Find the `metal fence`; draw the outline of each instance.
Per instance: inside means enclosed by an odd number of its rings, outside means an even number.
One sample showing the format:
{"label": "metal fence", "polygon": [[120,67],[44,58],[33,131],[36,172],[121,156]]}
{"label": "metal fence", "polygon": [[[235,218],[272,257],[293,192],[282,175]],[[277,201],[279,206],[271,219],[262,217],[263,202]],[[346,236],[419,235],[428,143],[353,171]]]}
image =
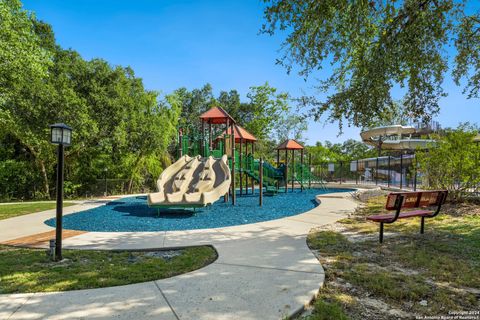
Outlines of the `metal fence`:
{"label": "metal fence", "polygon": [[403,189],[410,189],[415,190],[422,185],[422,175],[417,169],[416,159],[414,154],[402,154],[398,156],[387,156],[349,161],[331,162],[319,164],[312,167],[313,174],[323,177],[325,181],[330,182],[345,183],[361,185],[378,185]]}

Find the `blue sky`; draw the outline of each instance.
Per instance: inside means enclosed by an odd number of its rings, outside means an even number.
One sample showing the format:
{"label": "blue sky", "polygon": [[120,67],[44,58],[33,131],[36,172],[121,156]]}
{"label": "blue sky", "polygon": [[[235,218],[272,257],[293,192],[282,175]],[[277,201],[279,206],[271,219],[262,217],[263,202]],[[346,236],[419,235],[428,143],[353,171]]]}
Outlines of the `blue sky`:
{"label": "blue sky", "polygon": [[[224,1],[220,0],[138,0],[134,1],[118,0],[78,0],[74,1],[56,0],[41,1],[37,0],[24,0],[24,7],[35,12],[37,17],[52,25],[58,42],[62,47],[75,49],[86,59],[100,57],[115,65],[131,66],[139,77],[143,78],[146,88],[168,93],[182,86],[193,89],[210,82],[216,94],[222,90],[237,89],[245,101],[249,86],[264,84],[266,80],[273,86],[294,96],[313,92],[314,81],[306,82],[295,74],[287,75],[284,68],[275,64],[282,38],[278,36],[272,37],[258,33],[263,21],[262,3],[257,0]],[[479,99],[467,100],[451,80],[446,80],[445,87],[449,96],[441,100],[441,113],[436,119],[444,126],[455,126],[460,122],[478,122],[480,118]],[[341,142],[349,138],[359,139],[359,129],[345,127],[343,135],[339,136],[337,124],[316,123],[311,121],[306,135],[309,144],[326,140]]]}

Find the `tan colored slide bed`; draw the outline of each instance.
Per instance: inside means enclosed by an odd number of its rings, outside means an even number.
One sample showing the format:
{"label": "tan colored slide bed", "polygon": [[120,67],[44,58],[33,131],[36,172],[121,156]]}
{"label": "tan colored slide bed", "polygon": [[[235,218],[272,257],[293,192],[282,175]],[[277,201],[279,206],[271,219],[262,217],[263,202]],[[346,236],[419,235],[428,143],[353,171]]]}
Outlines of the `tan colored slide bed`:
{"label": "tan colored slide bed", "polygon": [[149,194],[148,197],[148,205],[152,207],[202,207],[211,204],[227,193],[229,189],[231,181],[229,168],[226,154],[219,159],[211,157],[205,158],[198,156],[192,158],[186,155],[164,170],[157,181],[158,192]]}

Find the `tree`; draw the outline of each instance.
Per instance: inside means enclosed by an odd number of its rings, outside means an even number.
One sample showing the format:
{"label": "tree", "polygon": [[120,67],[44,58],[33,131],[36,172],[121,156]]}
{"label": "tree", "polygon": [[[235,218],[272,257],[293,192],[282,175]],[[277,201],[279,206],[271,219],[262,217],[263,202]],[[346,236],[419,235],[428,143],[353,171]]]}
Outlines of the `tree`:
{"label": "tree", "polygon": [[419,170],[428,186],[433,189],[448,189],[451,199],[460,200],[473,188],[477,187],[480,183],[480,170],[479,145],[474,143],[473,138],[477,135],[478,129],[468,124],[464,124],[454,130],[446,130],[442,136],[436,136],[437,143],[426,151],[417,151],[417,155]]}
{"label": "tree", "polygon": [[219,106],[229,113],[230,116],[234,118],[237,122],[241,122],[243,117],[243,112],[242,107],[245,105],[240,102],[240,97],[239,93],[235,90],[230,90],[229,92],[225,91],[221,91],[217,100]]}
{"label": "tree", "polygon": [[181,110],[179,126],[183,128],[195,132],[200,132],[200,125],[199,116],[210,108],[216,105],[217,101],[214,97],[211,85],[207,83],[202,88],[189,91],[185,88],[180,88],[174,91],[174,93],[178,98],[181,103]]}
{"label": "tree", "polygon": [[319,142],[314,146],[308,146],[307,148],[308,152],[312,154],[312,164],[320,164],[328,162],[341,162],[339,161],[347,162],[364,158],[375,157],[376,155],[376,150],[359,141],[349,139],[341,144],[339,143],[333,143],[327,140],[323,144]]}
{"label": "tree", "polygon": [[308,127],[307,123],[305,118],[297,114],[293,113],[289,113],[282,116],[278,121],[274,130],[278,142],[280,143],[285,140],[290,139],[294,139],[298,141],[302,141],[304,137],[303,136],[306,131],[307,131]]}
{"label": "tree", "polygon": [[421,119],[427,121],[439,111],[438,101],[445,93],[441,85],[448,68],[449,51],[445,48],[453,42],[457,50],[453,75],[458,84],[463,79],[468,80],[466,89],[471,97],[477,97],[480,86],[480,12],[470,14],[464,10],[464,1],[446,0],[395,0],[379,1],[362,0],[358,1],[340,0],[309,1],[299,0],[265,0],[267,6],[264,11],[265,23],[261,31],[271,35],[281,30],[288,33],[283,46],[283,56],[277,61],[286,67],[289,73],[297,64],[301,69],[300,74],[305,77],[324,69],[327,64],[332,64],[332,72],[320,81],[319,88],[329,94],[325,100],[319,100],[315,97],[304,97],[300,100],[311,108],[311,114],[318,120],[322,114],[329,111],[329,121],[339,121],[340,129],[345,118],[349,125],[368,127],[372,122],[380,120],[394,108],[392,88],[400,86],[405,92],[403,99],[407,113],[415,120]]}
{"label": "tree", "polygon": [[36,32],[36,20],[34,16],[23,9],[19,0],[4,0],[0,2],[0,107],[0,115],[7,113],[2,106],[11,96],[15,95],[16,89],[27,85],[33,80],[40,78],[44,78],[47,74],[47,69],[50,64],[50,53],[40,45],[42,40]]}
{"label": "tree", "polygon": [[250,91],[246,96],[250,100],[242,118],[245,128],[260,140],[265,140],[269,138],[275,126],[289,110],[289,95],[286,93],[277,93],[277,89],[270,86],[268,82],[261,86],[254,86],[250,87]]}
{"label": "tree", "polygon": [[373,157],[377,157],[377,151],[373,148],[370,147],[363,142],[352,139],[349,139],[342,143],[341,151],[349,161]]}
{"label": "tree", "polygon": [[[7,180],[9,188],[0,188],[0,197],[30,197],[35,189],[41,185],[42,192],[34,195],[48,197],[51,193],[50,185],[55,181],[55,148],[49,141],[48,125],[57,122],[66,122],[74,128],[73,143],[66,151],[65,177],[69,192],[73,194],[90,191],[98,178],[103,176],[104,169],[108,168],[109,176],[128,180],[128,191],[139,190],[152,187],[161,170],[171,162],[166,149],[175,135],[180,112],[180,100],[173,94],[158,102],[158,93],[146,90],[142,82],[129,67],[111,66],[102,59],[85,60],[74,50],[64,50],[55,44],[54,36],[50,26],[37,20],[21,11],[10,8],[16,18],[10,20],[15,21],[23,17],[31,22],[29,26],[37,45],[48,54],[49,59],[44,74],[20,73],[13,85],[0,88],[6,92],[0,106],[0,144],[5,148],[0,154],[0,176]],[[16,37],[5,38],[7,44],[0,49],[13,48]],[[0,82],[9,84],[9,76],[6,71],[0,74]],[[0,1],[0,9],[5,4]],[[12,74],[16,72],[6,70]]]}

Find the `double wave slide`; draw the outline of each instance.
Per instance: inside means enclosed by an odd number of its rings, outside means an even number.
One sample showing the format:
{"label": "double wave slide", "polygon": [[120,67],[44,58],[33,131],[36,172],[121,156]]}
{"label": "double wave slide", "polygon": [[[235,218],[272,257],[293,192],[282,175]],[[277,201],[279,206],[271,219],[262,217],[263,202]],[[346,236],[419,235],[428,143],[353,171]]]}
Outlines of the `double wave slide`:
{"label": "double wave slide", "polygon": [[200,156],[192,157],[185,155],[177,161],[164,170],[157,181],[158,192],[154,193],[148,194],[148,205],[151,207],[203,207],[211,204],[227,193],[231,183],[230,170],[227,161],[227,155],[223,155],[222,158],[218,159],[212,157],[204,158]]}

